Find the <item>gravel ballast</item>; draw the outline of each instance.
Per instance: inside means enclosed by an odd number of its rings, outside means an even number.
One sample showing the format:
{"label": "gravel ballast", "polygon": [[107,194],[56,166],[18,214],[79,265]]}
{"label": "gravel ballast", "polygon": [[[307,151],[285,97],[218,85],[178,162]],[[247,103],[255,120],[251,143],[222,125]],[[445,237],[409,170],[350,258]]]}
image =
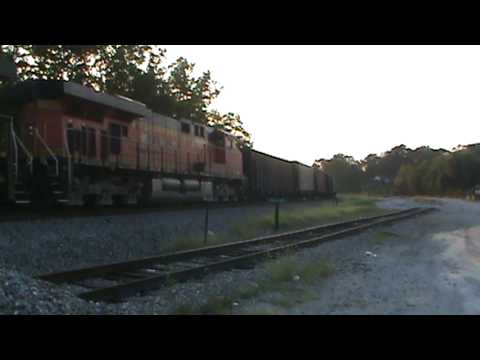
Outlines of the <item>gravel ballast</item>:
{"label": "gravel ballast", "polygon": [[[72,241],[76,244],[92,234],[93,230],[79,231],[92,222],[102,229],[101,234],[121,233],[119,227],[130,228],[134,237],[135,227],[131,215],[112,220],[113,224],[106,230],[101,224],[109,222],[104,219],[80,219],[72,221],[75,228],[58,220],[23,227],[19,225],[14,231],[3,223],[0,244],[3,264],[0,268],[0,313],[7,314],[157,314],[218,312],[232,314],[468,314],[480,312],[480,304],[477,299],[480,292],[480,273],[478,269],[480,229],[480,204],[458,200],[437,200],[433,202],[419,203],[403,198],[388,198],[379,203],[380,207],[400,209],[413,206],[435,206],[439,211],[390,225],[371,229],[362,233],[298,252],[295,256],[302,264],[327,262],[333,270],[331,274],[312,283],[305,283],[301,276],[294,276],[291,280],[282,282],[279,287],[243,296],[247,289],[254,289],[271,277],[264,263],[260,263],[252,269],[228,271],[209,275],[202,279],[167,286],[147,296],[118,304],[108,304],[83,301],[74,295],[82,289],[70,286],[60,286],[33,279],[30,274],[39,273],[37,267],[62,269],[67,263],[74,267],[80,266],[84,255],[80,245],[74,245],[74,250],[42,249],[48,245],[59,245],[63,236],[80,231],[82,235]],[[163,213],[156,218],[135,219],[149,229],[169,229],[174,235],[175,227],[181,225],[191,229],[202,226],[203,213],[178,219],[178,213],[169,217]],[[10,242],[24,234],[26,238],[29,231],[38,233],[40,241],[33,245],[38,254],[33,253],[31,262],[25,249],[16,250]],[[212,223],[213,231],[218,231],[230,221],[239,221],[246,212],[238,208]],[[87,259],[91,263],[101,263],[124,259],[127,254],[120,251],[106,262],[108,245],[107,239],[105,250]],[[63,250],[68,258],[66,263],[58,259]],[[259,209],[258,214],[272,210],[268,208]],[[78,254],[78,264],[72,254]],[[124,231],[123,237],[131,236]],[[10,231],[6,237],[5,229]]]}
{"label": "gravel ballast", "polygon": [[[202,208],[192,210],[111,216],[87,217],[68,219],[58,219],[0,223],[0,266],[34,275],[108,263],[148,256],[164,252],[179,238],[194,237],[203,238],[205,212]],[[209,218],[209,233],[217,235],[229,230],[233,225],[257,216],[273,214],[273,204],[215,209],[210,209]],[[305,201],[285,204],[281,208],[290,209],[318,206],[326,201]]]}

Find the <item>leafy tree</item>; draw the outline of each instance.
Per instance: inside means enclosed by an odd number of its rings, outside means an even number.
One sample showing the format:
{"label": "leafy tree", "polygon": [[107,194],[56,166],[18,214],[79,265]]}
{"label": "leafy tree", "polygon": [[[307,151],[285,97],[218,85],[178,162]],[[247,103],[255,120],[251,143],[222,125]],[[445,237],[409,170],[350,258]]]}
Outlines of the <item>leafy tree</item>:
{"label": "leafy tree", "polygon": [[[184,117],[203,123],[209,123],[212,116],[209,107],[218,96],[221,89],[211,77],[209,70],[198,77],[193,76],[195,64],[181,57],[166,67],[164,63],[166,51],[155,46],[147,45],[1,45],[0,49],[16,62],[20,80],[36,79],[72,81],[90,86],[99,91],[126,96],[144,103],[154,111],[178,118]],[[238,116],[233,120],[230,114],[220,115],[225,120],[219,121],[229,123],[233,126],[225,126],[225,131],[231,131],[247,144],[251,144],[251,136],[244,128]]]}
{"label": "leafy tree", "polygon": [[204,72],[201,77],[195,78],[193,75],[195,64],[188,62],[185,58],[181,57],[169,66],[170,71],[168,79],[168,84],[170,92],[175,100],[176,107],[175,112],[178,116],[190,118],[196,121],[205,123],[208,122],[208,113],[207,109],[214,99],[220,94],[220,90],[211,78],[210,72]]}
{"label": "leafy tree", "polygon": [[316,161],[314,165],[318,166],[329,175],[335,179],[336,188],[338,192],[362,192],[362,186],[365,182],[365,176],[360,167],[360,163],[354,160],[353,157],[341,154],[335,154],[332,159],[328,160],[321,159]]}
{"label": "leafy tree", "polygon": [[242,142],[244,146],[248,147],[252,147],[253,145],[250,134],[244,130],[243,123],[241,120],[239,115],[233,113],[221,114],[217,111],[214,110],[207,113],[208,126],[212,126],[232,134],[238,138]]}

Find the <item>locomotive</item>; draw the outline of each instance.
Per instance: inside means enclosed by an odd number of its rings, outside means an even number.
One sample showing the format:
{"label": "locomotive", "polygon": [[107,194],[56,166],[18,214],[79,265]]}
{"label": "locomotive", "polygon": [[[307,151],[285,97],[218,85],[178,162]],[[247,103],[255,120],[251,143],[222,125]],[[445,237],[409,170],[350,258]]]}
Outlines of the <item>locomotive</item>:
{"label": "locomotive", "polygon": [[334,194],[332,179],[320,170],[297,162],[288,161],[244,147],[240,141],[229,133],[185,118],[172,118],[152,111],[142,103],[125,97],[98,92],[88,87],[72,82],[44,80],[29,80],[5,87],[0,94],[0,139],[0,201],[18,204],[49,203],[77,205],[116,204],[147,204],[157,202],[212,201],[238,201],[251,198],[328,196]]}

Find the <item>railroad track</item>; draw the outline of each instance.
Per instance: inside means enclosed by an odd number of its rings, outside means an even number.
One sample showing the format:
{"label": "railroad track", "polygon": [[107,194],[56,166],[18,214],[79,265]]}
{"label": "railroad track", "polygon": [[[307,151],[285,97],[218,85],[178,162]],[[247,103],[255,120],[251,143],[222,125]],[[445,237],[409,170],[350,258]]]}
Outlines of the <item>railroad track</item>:
{"label": "railroad track", "polygon": [[425,213],[433,210],[433,208],[412,208],[381,215],[323,225],[241,241],[191,250],[175,252],[158,256],[129,261],[37,276],[39,279],[56,283],[68,283],[80,286],[89,290],[77,295],[81,298],[92,301],[117,301],[127,298],[144,294],[148,291],[154,290],[159,288],[170,280],[181,281],[202,276],[211,272],[248,266],[253,262],[262,259],[269,258],[305,247],[314,246],[321,243],[347,236],[372,227],[389,223]]}
{"label": "railroad track", "polygon": [[[100,206],[93,208],[78,206],[64,206],[56,208],[36,210],[28,206],[9,207],[0,205],[0,223],[5,222],[15,222],[41,220],[61,219],[84,218],[102,216],[112,216],[170,212],[179,212],[191,210],[201,210],[206,208],[206,203],[190,203],[154,205],[139,207],[135,205],[128,205],[120,207],[116,207],[112,205]],[[247,207],[252,206],[273,206],[269,202],[257,200],[249,200],[251,201],[213,203],[209,203],[208,206],[211,210],[218,209]],[[304,204],[309,202],[322,201],[333,201],[335,198],[318,198],[320,199],[298,200],[291,200],[285,204]]]}

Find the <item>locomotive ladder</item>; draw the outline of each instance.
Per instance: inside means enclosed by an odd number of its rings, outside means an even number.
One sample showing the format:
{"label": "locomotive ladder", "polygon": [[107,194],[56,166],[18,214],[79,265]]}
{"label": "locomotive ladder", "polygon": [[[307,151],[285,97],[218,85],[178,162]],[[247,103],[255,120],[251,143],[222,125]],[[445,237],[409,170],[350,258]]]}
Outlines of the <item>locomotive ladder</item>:
{"label": "locomotive ladder", "polygon": [[[70,189],[71,177],[71,165],[69,152],[67,158],[67,184],[65,187],[65,181],[62,177],[60,171],[60,164],[59,160],[55,154],[44,139],[40,134],[37,128],[33,128],[33,132],[35,136],[40,142],[43,146],[49,155],[49,159],[52,159],[54,163],[54,171],[53,175],[48,172],[49,181],[51,188],[51,193],[54,199],[59,203],[68,203],[68,194]],[[49,171],[48,164],[48,160],[47,163],[47,168]],[[67,149],[68,152],[68,146],[65,145]]]}
{"label": "locomotive ladder", "polygon": [[[32,174],[33,168],[33,157],[19,137],[16,133],[14,127],[13,117],[11,116],[0,114],[0,118],[5,119],[9,122],[8,128],[9,142],[7,162],[8,192],[8,198],[18,204],[26,204],[30,203],[29,196],[25,182],[26,179]],[[23,156],[26,160],[25,166],[28,173],[25,173],[24,169],[20,172],[19,148],[23,152]]]}

